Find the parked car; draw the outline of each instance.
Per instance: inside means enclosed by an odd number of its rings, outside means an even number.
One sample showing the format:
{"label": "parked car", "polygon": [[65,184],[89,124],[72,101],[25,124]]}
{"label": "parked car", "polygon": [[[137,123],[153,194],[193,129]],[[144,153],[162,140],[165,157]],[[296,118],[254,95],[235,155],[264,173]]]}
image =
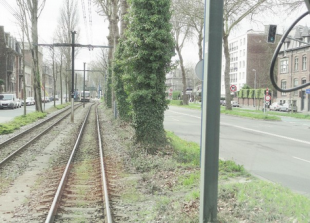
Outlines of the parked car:
{"label": "parked car", "polygon": [[17,108],[16,95],[12,93],[1,93],[0,96],[0,107],[1,109],[5,108],[9,108],[13,109]]}
{"label": "parked car", "polygon": [[282,106],[277,102],[273,102],[269,107],[269,109],[275,111],[279,111],[280,110],[280,106]]}
{"label": "parked car", "polygon": [[221,104],[222,106],[226,106],[226,100],[223,100]]}
{"label": "parked car", "polygon": [[239,103],[236,101],[231,101],[232,108],[233,107],[239,107]]}
{"label": "parked car", "polygon": [[26,105],[34,105],[35,103],[35,101],[33,97],[27,97],[26,100]]}
{"label": "parked car", "polygon": [[21,108],[22,104],[21,100],[17,98],[16,100],[17,108]]}
{"label": "parked car", "polygon": [[50,102],[50,101],[49,97],[42,97],[42,102],[46,102],[44,103],[49,102]]}
{"label": "parked car", "polygon": [[290,111],[297,112],[297,107],[296,106],[292,106],[286,103],[282,105],[281,104],[279,111],[290,112]]}

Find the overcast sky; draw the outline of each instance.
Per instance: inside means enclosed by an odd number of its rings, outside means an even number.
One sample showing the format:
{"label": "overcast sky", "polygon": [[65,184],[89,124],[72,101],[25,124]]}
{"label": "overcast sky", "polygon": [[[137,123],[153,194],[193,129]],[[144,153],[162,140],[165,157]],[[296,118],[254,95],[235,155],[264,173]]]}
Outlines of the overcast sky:
{"label": "overcast sky", "polygon": [[[89,13],[88,6],[88,0],[83,0],[83,1],[77,1],[80,19],[81,39],[79,43],[84,44],[89,44],[85,30],[82,6],[81,2],[85,2],[85,12],[87,17],[87,21],[89,21],[89,15],[91,15],[92,21],[92,27],[93,45],[107,45],[107,41],[106,37],[108,33],[107,23],[103,17],[98,15],[96,8],[92,2],[92,8],[91,13]],[[278,25],[277,33],[281,33],[301,14],[306,11],[306,6],[299,11],[291,15],[287,15],[287,13],[283,13],[280,15],[266,15],[263,11],[258,19],[261,23],[250,23],[246,20],[239,25],[231,34],[232,37],[244,34],[248,30],[252,29],[256,31],[264,31],[264,25],[273,24]],[[53,37],[57,24],[60,9],[65,0],[47,0],[45,7],[39,19],[39,43],[52,43]],[[9,32],[19,40],[19,29],[17,25],[13,25],[16,23],[16,19],[12,14],[14,13],[10,8],[16,9],[15,0],[0,0],[0,25],[4,26],[6,32]],[[183,51],[185,64],[196,64],[198,60],[197,40],[192,38],[191,43],[186,44]],[[90,52],[86,49],[80,51],[75,63],[77,69],[83,69],[83,62],[88,63],[95,58],[99,50],[95,50]],[[310,26],[310,16],[307,16],[308,19],[302,20],[301,24]],[[5,7],[3,3],[4,1],[12,7]]]}
{"label": "overcast sky", "polygon": [[[104,17],[98,15],[96,11],[95,7],[92,3],[91,11],[89,11],[88,0],[84,0],[85,12],[87,20],[88,32],[88,36],[92,36],[92,43],[88,42],[87,34],[84,21],[81,1],[77,1],[78,3],[78,11],[80,22],[80,44],[107,45],[107,40],[106,36],[108,35],[107,23]],[[60,9],[66,0],[47,0],[43,11],[39,18],[39,43],[48,44],[53,43],[53,36],[55,32],[57,25],[58,20],[60,15],[59,14]],[[0,25],[4,27],[5,31],[10,33],[19,40],[20,38],[20,34],[19,28],[16,24],[16,19],[13,15],[14,13],[13,9],[17,11],[15,0],[0,0]],[[76,69],[83,69],[83,62],[89,63],[92,59],[95,59],[96,55],[99,51],[98,49],[90,52],[87,48],[82,50],[80,50],[75,63]],[[4,2],[8,3],[5,5],[2,3]],[[91,23],[89,22],[89,18],[91,18]],[[92,28],[92,32],[90,32],[90,27]]]}

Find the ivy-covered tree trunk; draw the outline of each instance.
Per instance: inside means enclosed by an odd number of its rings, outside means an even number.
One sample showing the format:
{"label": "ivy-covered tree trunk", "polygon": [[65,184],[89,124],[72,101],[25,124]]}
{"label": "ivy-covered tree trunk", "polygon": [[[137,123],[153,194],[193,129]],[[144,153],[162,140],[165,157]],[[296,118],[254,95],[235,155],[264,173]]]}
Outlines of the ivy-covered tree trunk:
{"label": "ivy-covered tree trunk", "polygon": [[126,121],[126,122],[131,121],[130,104],[128,100],[128,94],[125,90],[124,85],[124,80],[123,80],[125,73],[122,59],[124,49],[123,45],[123,41],[121,40],[116,50],[115,54],[113,71],[114,73],[114,79],[115,91],[116,99],[118,107],[118,113],[121,120]]}
{"label": "ivy-covered tree trunk", "polygon": [[129,85],[127,87],[130,91],[130,99],[133,111],[133,125],[135,129],[136,142],[143,144],[148,152],[155,153],[158,147],[166,143],[166,136],[163,124],[164,118],[164,113],[167,108],[167,102],[165,98],[165,94],[166,86],[165,87],[166,74],[170,69],[171,58],[174,54],[174,44],[171,32],[172,28],[170,22],[171,15],[170,8],[171,0],[130,0],[128,32],[126,32],[125,48],[125,52],[127,60]]}

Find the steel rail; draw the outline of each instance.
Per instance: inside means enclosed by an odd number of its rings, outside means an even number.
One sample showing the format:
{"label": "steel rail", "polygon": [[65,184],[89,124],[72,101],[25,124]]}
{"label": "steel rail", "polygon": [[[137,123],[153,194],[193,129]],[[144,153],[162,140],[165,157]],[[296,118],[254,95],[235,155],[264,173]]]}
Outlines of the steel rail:
{"label": "steel rail", "polygon": [[[68,110],[72,108],[70,107],[68,108],[65,109],[65,110],[58,113],[57,114],[50,117],[37,124],[30,128],[12,137],[1,143],[0,144],[0,148],[1,148],[5,147],[3,146],[14,140],[29,132],[45,123],[58,116],[62,114]],[[77,108],[83,104],[80,104],[75,107]]]}
{"label": "steel rail", "polygon": [[100,127],[99,117],[98,115],[97,106],[96,110],[97,126],[98,139],[100,156],[100,161],[102,180],[102,185],[104,194],[103,198],[105,202],[105,206],[106,218],[108,223],[112,223],[112,217],[110,207],[109,197],[108,190],[108,186],[107,179],[105,174],[105,170],[103,156],[103,151],[101,138]]}
{"label": "steel rail", "polygon": [[[37,135],[25,144],[16,150],[8,156],[1,161],[0,164],[0,169],[3,164],[14,156],[25,148],[30,144],[32,143],[43,135],[53,127],[61,121],[70,115],[70,113],[69,113],[65,115],[53,124],[44,130],[44,131]],[[57,116],[57,115],[54,116],[50,118],[53,118]],[[61,115],[63,113],[62,111]],[[36,126],[37,128],[37,125]]]}
{"label": "steel rail", "polygon": [[57,208],[59,207],[58,203],[59,203],[61,196],[63,192],[64,187],[71,167],[71,163],[77,150],[79,144],[82,137],[81,137],[83,133],[90,111],[92,107],[92,105],[91,105],[85,118],[81,127],[80,131],[73,149],[65,169],[61,179],[57,190],[51,206],[46,219],[45,222],[45,223],[49,223],[53,222],[55,217],[55,213],[57,212]]}

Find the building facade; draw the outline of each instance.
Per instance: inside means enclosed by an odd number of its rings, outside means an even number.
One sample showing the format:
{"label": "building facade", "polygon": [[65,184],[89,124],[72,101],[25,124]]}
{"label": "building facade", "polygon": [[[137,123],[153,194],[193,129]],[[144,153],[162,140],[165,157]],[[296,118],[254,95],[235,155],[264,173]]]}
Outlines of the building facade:
{"label": "building facade", "polygon": [[[310,83],[310,33],[308,27],[299,25],[297,26],[290,32],[288,37],[283,44],[278,56],[278,61],[277,84],[280,88],[284,89],[288,89],[296,87],[306,83]],[[301,89],[288,93],[278,92],[277,102],[281,104],[287,103],[297,107],[298,112],[310,112],[310,95],[306,93],[306,89]]]}
{"label": "building facade", "polygon": [[0,88],[4,92],[16,93],[17,97],[22,97],[21,81],[23,76],[21,66],[22,68],[22,53],[20,45],[15,38],[8,33],[4,31],[4,27],[0,25],[0,79],[3,79],[4,85]]}
{"label": "building facade", "polygon": [[[235,85],[238,92],[245,84],[254,89],[262,88],[266,88],[273,89],[269,76],[269,71],[270,63],[272,56],[277,44],[273,44],[267,43],[267,26],[266,31],[262,32],[258,32],[251,30],[244,34],[229,40],[230,66],[230,85]],[[225,98],[225,81],[224,83],[225,58],[223,58],[222,63],[221,92],[221,96]],[[276,43],[280,40],[280,36],[276,36]]]}

